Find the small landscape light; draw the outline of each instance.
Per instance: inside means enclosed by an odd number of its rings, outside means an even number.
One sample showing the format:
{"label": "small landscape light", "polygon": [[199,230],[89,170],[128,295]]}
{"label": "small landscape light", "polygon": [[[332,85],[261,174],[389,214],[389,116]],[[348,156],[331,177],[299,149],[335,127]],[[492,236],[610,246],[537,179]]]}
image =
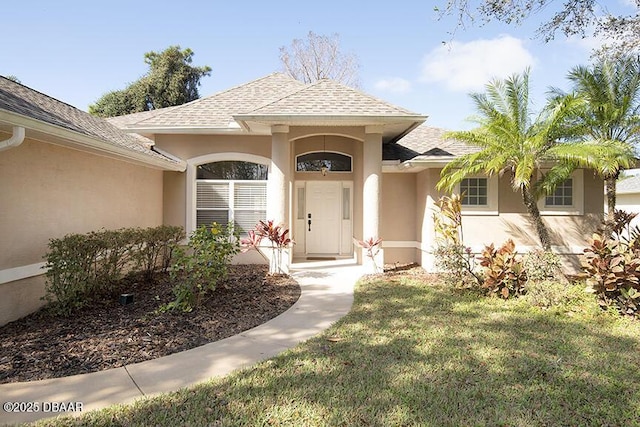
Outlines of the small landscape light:
{"label": "small landscape light", "polygon": [[124,305],[128,305],[133,303],[134,301],[134,295],[133,293],[129,293],[127,294],[121,294],[119,300],[120,304],[124,306]]}

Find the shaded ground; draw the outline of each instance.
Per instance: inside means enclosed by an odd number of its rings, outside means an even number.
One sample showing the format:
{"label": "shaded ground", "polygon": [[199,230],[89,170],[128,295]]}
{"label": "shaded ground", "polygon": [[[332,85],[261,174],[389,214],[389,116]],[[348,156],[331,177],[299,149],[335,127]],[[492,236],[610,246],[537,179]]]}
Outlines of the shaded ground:
{"label": "shaded ground", "polygon": [[[84,308],[70,317],[57,317],[44,310],[11,323],[0,328],[0,383],[38,380],[99,371],[156,358],[199,346],[228,337],[266,322],[289,308],[300,297],[300,288],[294,280],[285,276],[267,276],[266,267],[254,265],[231,267],[229,277],[211,294],[202,307],[190,313],[178,312],[154,313],[160,305],[173,299],[172,285],[166,275],[158,275],[150,282],[131,280],[121,283],[114,294]],[[135,292],[135,303],[124,306],[119,304],[118,295],[128,292]]]}

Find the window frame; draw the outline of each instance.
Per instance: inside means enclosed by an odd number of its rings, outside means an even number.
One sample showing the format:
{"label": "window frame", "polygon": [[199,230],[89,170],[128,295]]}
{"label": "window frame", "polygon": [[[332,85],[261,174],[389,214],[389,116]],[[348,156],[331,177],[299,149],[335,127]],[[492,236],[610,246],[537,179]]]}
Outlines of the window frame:
{"label": "window frame", "polygon": [[584,169],[578,169],[573,171],[570,177],[572,180],[572,206],[564,205],[546,205],[546,199],[547,195],[543,195],[538,201],[537,204],[541,215],[546,215],[550,216],[557,215],[584,215]]}
{"label": "window frame", "polygon": [[[267,176],[269,177],[271,173],[271,159],[261,156],[252,154],[236,152],[226,152],[224,153],[212,153],[188,159],[186,170],[186,207],[187,209],[185,223],[185,228],[188,237],[196,228],[197,220],[197,167],[202,164],[220,161],[240,161],[256,163],[266,165],[268,169]],[[269,184],[267,178],[267,208],[269,203],[268,188]],[[259,182],[264,180],[251,180],[247,182]]]}
{"label": "window frame", "polygon": [[349,158],[350,170],[346,171],[336,171],[328,170],[329,173],[334,174],[348,174],[353,173],[353,156],[349,154],[342,152],[330,150],[315,150],[311,151],[305,152],[295,155],[295,173],[321,173],[321,170],[298,170],[298,159],[303,156],[316,153],[325,153],[338,154],[345,157]]}
{"label": "window frame", "polygon": [[[196,190],[199,183],[209,184],[226,185],[228,206],[225,208],[202,208],[197,206],[198,199],[196,195],[196,227],[209,224],[198,224],[197,216],[199,211],[212,211],[227,212],[227,222],[233,221],[237,226],[238,224],[236,217],[237,211],[257,212],[258,211],[265,212],[261,219],[266,221],[267,205],[266,198],[267,184],[267,180],[235,180],[213,179],[196,179]],[[262,209],[250,209],[237,207],[236,188],[238,184],[260,184],[258,186],[264,186],[265,197],[264,208]],[[247,236],[247,233],[252,227],[239,234],[244,237]]]}
{"label": "window frame", "polygon": [[[473,174],[463,177],[466,179],[471,179],[478,178],[487,179],[487,205],[462,205],[462,209],[461,211],[462,215],[499,215],[499,178],[495,175],[489,176],[482,174]],[[461,194],[460,183],[457,183],[454,190],[454,193]]]}

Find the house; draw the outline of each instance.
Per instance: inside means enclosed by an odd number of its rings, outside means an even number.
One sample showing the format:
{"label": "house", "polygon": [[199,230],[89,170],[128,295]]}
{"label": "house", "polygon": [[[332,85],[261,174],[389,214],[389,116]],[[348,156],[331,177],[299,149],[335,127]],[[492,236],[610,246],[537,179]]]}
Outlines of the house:
{"label": "house", "polygon": [[640,175],[633,175],[620,178],[617,182],[616,189],[616,209],[617,209],[631,213],[636,213],[639,215],[631,221],[631,227],[640,226],[640,180]]}
{"label": "house", "polygon": [[[296,242],[290,255],[293,259],[353,257],[360,263],[368,262],[361,249],[354,246],[353,238],[383,237],[384,241],[377,263],[417,262],[430,269],[433,263],[430,251],[434,243],[433,208],[441,194],[435,189],[442,167],[454,157],[471,149],[460,142],[443,140],[443,130],[424,125],[428,118],[327,79],[307,85],[282,74],[275,73],[237,87],[179,106],[102,120],[22,85],[0,77],[0,205],[3,209],[0,218],[0,325],[36,309],[43,291],[42,260],[49,238],[98,229],[167,224],[184,226],[189,232],[202,223],[233,221],[246,231],[260,219],[272,219],[289,227]],[[465,243],[478,250],[485,244],[514,238],[522,251],[537,246],[537,237],[517,194],[509,187],[508,177],[475,176],[464,180],[458,190],[466,192],[463,223]],[[554,195],[541,200],[541,210],[551,230],[556,251],[568,255],[580,253],[590,235],[602,219],[603,181],[588,170],[579,170]],[[250,253],[239,256],[236,262],[259,262],[260,258]]]}

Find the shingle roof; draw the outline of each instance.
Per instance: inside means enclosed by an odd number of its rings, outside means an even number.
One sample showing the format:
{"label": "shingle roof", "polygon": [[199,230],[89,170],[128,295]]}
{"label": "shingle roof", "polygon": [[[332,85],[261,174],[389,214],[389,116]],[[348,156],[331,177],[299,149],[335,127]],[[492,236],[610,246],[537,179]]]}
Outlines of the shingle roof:
{"label": "shingle roof", "polygon": [[[235,114],[251,111],[265,104],[270,103],[302,88],[304,84],[282,73],[274,73],[267,76],[239,86],[172,108],[157,110],[155,113],[134,122],[129,123],[133,128],[175,127],[196,127],[227,128],[232,120]],[[126,115],[120,121],[128,121]]]}
{"label": "shingle roof", "polygon": [[175,108],[175,106],[171,107],[166,107],[162,109],[155,110],[145,111],[119,116],[104,118],[109,122],[114,125],[120,128],[123,128],[127,126],[152,117]]}
{"label": "shingle roof", "polygon": [[407,116],[414,117],[418,114],[396,106],[334,81],[323,79],[303,87],[299,90],[282,98],[245,113],[249,115],[299,115],[304,116],[308,115],[327,116]]}
{"label": "shingle roof", "polygon": [[458,156],[474,152],[478,149],[456,140],[445,139],[444,134],[448,131],[445,129],[433,127],[422,124],[399,140],[397,144],[415,152],[422,156]]}
{"label": "shingle roof", "polygon": [[152,141],[128,134],[105,120],[91,115],[70,105],[23,85],[0,76],[0,110],[4,110],[75,132],[79,134],[94,138],[121,148],[171,163],[176,162],[145,147],[145,142],[152,144]]}
{"label": "shingle roof", "polygon": [[628,177],[619,180],[616,184],[616,192],[619,194],[640,193],[640,175],[636,175]]}

